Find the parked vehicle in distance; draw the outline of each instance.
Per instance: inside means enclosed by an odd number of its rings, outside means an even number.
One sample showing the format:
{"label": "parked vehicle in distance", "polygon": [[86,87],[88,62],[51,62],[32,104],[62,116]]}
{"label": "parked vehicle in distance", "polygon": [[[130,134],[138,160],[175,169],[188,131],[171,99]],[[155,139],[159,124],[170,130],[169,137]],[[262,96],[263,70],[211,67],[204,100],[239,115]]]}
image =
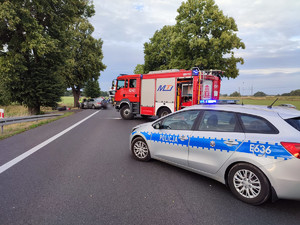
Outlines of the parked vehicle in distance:
{"label": "parked vehicle in distance", "polygon": [[186,108],[149,123],[139,125],[133,128],[130,137],[130,147],[134,157],[141,161],[147,161],[153,158],[197,173],[211,178],[227,185],[233,194],[241,201],[254,205],[262,204],[271,198],[274,202],[278,198],[300,200],[300,110],[283,107],[274,107],[243,105],[197,105]]}
{"label": "parked vehicle in distance", "polygon": [[99,109],[101,108],[106,109],[107,107],[107,102],[104,98],[100,97],[101,98],[96,98],[86,99],[86,101],[83,101],[82,106],[81,104],[81,108],[87,109],[91,108],[92,109]]}
{"label": "parked vehicle in distance", "polygon": [[295,106],[291,104],[282,104],[278,105],[281,106],[291,108],[295,108],[296,110],[296,106]]}

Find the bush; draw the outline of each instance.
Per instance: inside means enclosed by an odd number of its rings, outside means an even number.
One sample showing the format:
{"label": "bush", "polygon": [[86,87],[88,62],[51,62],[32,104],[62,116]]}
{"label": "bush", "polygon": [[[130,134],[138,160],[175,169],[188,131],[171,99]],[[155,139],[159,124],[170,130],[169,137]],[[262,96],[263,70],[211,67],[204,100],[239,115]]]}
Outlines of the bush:
{"label": "bush", "polygon": [[230,93],[230,97],[241,97],[240,93],[236,91],[231,94]]}
{"label": "bush", "polygon": [[254,95],[254,97],[263,97],[267,96],[264,92],[258,91],[260,92],[256,92]]}

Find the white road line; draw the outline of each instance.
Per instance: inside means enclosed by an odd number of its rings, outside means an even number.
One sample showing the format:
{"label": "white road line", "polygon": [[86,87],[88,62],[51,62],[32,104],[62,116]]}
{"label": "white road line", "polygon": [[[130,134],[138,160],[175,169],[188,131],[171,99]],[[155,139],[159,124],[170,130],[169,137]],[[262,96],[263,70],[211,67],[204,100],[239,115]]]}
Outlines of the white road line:
{"label": "white road line", "polygon": [[82,123],[93,116],[100,111],[97,111],[84,119],[80,121],[68,128],[57,134],[45,141],[29,150],[22,154],[10,161],[6,163],[0,167],[0,174],[29,156],[42,148],[66,133]]}

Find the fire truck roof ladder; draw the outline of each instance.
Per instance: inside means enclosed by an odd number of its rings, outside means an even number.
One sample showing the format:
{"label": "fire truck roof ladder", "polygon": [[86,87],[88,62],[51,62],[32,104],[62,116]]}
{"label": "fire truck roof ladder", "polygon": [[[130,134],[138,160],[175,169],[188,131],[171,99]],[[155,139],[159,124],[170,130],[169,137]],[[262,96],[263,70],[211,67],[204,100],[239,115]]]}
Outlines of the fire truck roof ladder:
{"label": "fire truck roof ladder", "polygon": [[178,72],[181,70],[177,69],[172,69],[168,70],[163,70],[155,71],[151,71],[147,74],[151,74],[166,73]]}

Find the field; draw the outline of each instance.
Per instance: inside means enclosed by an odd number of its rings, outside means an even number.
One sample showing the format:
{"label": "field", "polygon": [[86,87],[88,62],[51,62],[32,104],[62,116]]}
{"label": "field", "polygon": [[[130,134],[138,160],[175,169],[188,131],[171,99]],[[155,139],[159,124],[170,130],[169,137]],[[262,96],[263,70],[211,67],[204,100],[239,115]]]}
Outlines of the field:
{"label": "field", "polygon": [[61,97],[61,102],[57,103],[62,106],[66,106],[70,108],[72,108],[74,105],[74,97],[70,96],[63,96],[65,97]]}
{"label": "field", "polygon": [[241,104],[258,105],[271,105],[277,98],[279,99],[275,102],[274,106],[277,106],[285,103],[294,105],[299,111],[300,109],[300,96],[276,96],[258,97],[254,97],[250,96],[252,97],[221,97],[221,99],[234,99],[239,100],[239,103],[237,104]]}

